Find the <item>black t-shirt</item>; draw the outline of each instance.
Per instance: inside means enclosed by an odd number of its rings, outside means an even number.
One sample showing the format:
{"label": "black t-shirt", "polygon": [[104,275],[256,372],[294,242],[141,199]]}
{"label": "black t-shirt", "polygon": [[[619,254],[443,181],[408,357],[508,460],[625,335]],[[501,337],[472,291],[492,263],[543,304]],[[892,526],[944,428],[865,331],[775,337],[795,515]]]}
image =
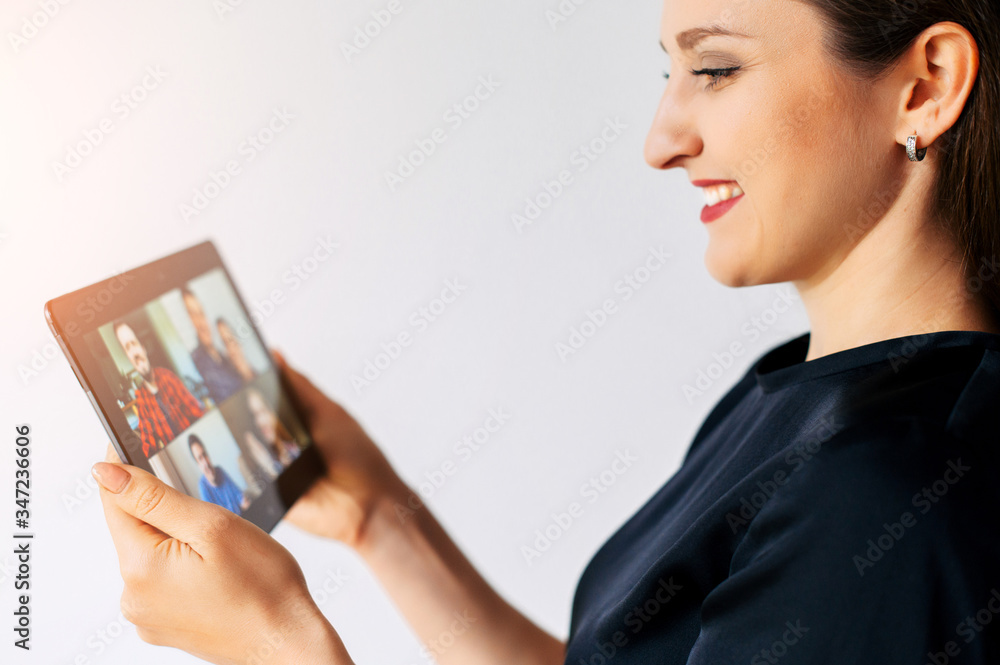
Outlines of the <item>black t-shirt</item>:
{"label": "black t-shirt", "polygon": [[598,550],[582,575],[574,598],[566,663],[570,665],[698,664],[929,664],[1000,664],[1000,335],[970,331],[945,331],[877,342],[807,361],[808,333],[766,352],[711,412],[696,435],[678,472]]}

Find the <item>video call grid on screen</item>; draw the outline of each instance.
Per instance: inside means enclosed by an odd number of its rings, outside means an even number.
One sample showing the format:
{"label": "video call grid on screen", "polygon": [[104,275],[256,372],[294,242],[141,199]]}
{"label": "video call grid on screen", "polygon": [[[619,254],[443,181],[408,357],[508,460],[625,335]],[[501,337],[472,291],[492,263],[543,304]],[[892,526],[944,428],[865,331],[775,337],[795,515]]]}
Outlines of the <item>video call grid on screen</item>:
{"label": "video call grid on screen", "polygon": [[84,341],[132,434],[120,433],[133,463],[149,467],[159,477],[178,490],[242,514],[265,493],[272,482],[310,443],[290,404],[282,398],[280,380],[222,267],[209,271],[84,335]]}

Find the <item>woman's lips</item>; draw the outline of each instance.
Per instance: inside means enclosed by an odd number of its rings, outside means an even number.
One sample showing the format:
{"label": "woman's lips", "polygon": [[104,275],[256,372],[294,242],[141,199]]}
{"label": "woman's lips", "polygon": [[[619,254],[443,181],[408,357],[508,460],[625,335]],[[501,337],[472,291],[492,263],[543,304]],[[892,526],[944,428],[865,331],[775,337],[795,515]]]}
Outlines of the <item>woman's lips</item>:
{"label": "woman's lips", "polygon": [[714,221],[725,214],[743,198],[744,193],[738,182],[734,180],[695,180],[690,183],[696,187],[701,187],[705,194],[705,198],[708,203],[701,212],[701,221],[706,223]]}
{"label": "woman's lips", "polygon": [[741,194],[730,199],[711,206],[706,205],[701,212],[701,221],[707,223],[716,220],[727,212],[746,195]]}

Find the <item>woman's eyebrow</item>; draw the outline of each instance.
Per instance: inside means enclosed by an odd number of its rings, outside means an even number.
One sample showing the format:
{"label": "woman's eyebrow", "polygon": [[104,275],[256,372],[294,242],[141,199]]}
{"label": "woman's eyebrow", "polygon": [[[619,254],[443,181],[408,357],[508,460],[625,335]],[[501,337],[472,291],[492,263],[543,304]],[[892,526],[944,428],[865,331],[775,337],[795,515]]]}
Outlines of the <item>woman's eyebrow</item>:
{"label": "woman's eyebrow", "polygon": [[[752,39],[751,36],[716,25],[709,25],[711,26],[691,28],[678,34],[675,39],[681,51],[690,51],[697,43],[706,38],[712,36],[725,36]],[[661,39],[660,44],[662,49],[666,52],[667,50]]]}

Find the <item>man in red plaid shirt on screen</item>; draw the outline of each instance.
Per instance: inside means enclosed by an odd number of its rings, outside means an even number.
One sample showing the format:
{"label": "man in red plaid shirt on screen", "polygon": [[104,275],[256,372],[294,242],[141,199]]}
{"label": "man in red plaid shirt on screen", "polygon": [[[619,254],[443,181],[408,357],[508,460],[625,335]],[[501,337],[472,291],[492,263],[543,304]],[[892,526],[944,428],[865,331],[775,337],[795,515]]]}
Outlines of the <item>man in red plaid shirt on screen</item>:
{"label": "man in red plaid shirt on screen", "polygon": [[130,362],[145,382],[136,392],[135,400],[139,418],[138,433],[142,443],[143,452],[147,459],[163,448],[205,413],[202,405],[190,392],[178,376],[168,369],[161,367],[151,367],[147,352],[130,326],[122,322],[117,322],[114,327],[115,334]]}

